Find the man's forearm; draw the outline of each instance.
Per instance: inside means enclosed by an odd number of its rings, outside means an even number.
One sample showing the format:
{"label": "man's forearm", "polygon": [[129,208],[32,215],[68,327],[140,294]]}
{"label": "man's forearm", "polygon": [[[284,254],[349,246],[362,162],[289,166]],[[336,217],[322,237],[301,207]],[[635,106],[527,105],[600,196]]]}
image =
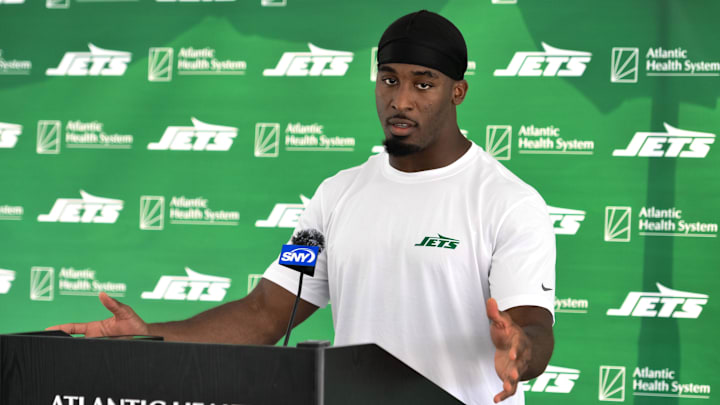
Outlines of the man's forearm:
{"label": "man's forearm", "polygon": [[[202,342],[240,344],[275,344],[285,333],[296,296],[269,280],[262,279],[253,291],[245,298],[215,307],[183,321],[147,324],[148,334],[162,336],[168,341]],[[319,307],[300,299],[294,325],[301,323]]]}
{"label": "man's forearm", "polygon": [[528,380],[539,376],[546,368],[552,354],[554,346],[554,341],[552,325],[553,325],[553,318],[551,312],[544,308],[535,306],[521,306],[512,308],[506,311],[510,316],[512,320],[524,333],[524,341],[522,350],[527,352],[522,356],[526,363],[527,368],[520,374],[520,380]]}
{"label": "man's forearm", "polygon": [[277,320],[273,321],[272,316],[262,313],[262,309],[255,307],[251,300],[244,299],[224,304],[201,313],[186,320],[170,322],[148,324],[148,331],[150,335],[163,336],[166,341],[200,342],[240,344],[274,344],[279,340],[283,333],[282,329],[277,327]]}
{"label": "man's forearm", "polygon": [[554,338],[552,328],[538,325],[529,325],[522,327],[530,342],[530,358],[527,365],[527,370],[521,375],[520,379],[524,381],[529,380],[538,376],[543,373],[548,364],[554,348]]}

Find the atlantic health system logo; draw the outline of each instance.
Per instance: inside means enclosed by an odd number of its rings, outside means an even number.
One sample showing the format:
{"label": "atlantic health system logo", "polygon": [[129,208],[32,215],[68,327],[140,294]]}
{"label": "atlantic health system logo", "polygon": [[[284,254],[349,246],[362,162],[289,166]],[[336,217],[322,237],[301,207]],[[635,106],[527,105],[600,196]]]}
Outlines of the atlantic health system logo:
{"label": "atlantic health system logo", "polygon": [[102,281],[98,276],[98,271],[91,268],[62,267],[57,274],[57,284],[55,283],[56,279],[55,267],[32,267],[31,272],[31,276],[30,299],[36,301],[54,301],[56,286],[60,295],[69,296],[97,296],[100,292],[104,292],[113,297],[124,297],[127,290],[127,284],[122,282]]}
{"label": "atlantic health system logo", "polygon": [[46,8],[51,9],[66,9],[70,7],[70,0],[46,0]]}
{"label": "atlantic health system logo", "polygon": [[248,294],[255,288],[262,278],[264,274],[249,274],[248,277],[248,283],[247,292]]}
{"label": "atlantic health system logo", "polygon": [[53,301],[54,297],[54,283],[55,277],[54,268],[50,267],[31,267],[30,284],[30,299],[34,301]]}
{"label": "atlantic health system logo", "polygon": [[37,137],[36,152],[39,154],[59,154],[61,150],[61,139],[62,133],[61,126],[61,122],[56,120],[39,120],[37,127]]}
{"label": "atlantic health system logo", "polygon": [[607,206],[605,210],[605,220],[604,241],[609,242],[630,242],[631,238],[632,222],[636,220],[637,228],[637,235],[645,237],[655,237],[653,236],[692,238],[716,238],[720,229],[720,225],[716,222],[698,221],[690,215],[686,215],[686,210],[675,206],[667,207],[643,206],[636,210],[637,218],[632,218],[633,208],[628,206]]}
{"label": "atlantic health system logo", "polygon": [[122,76],[125,72],[131,60],[131,53],[123,51],[109,50],[97,47],[91,43],[87,44],[91,52],[66,52],[58,67],[46,69],[46,75],[51,76]]}
{"label": "atlantic health system logo", "polygon": [[263,76],[293,76],[297,77],[316,76],[345,76],[350,64],[353,60],[354,53],[350,52],[322,49],[308,42],[309,52],[285,52],[282,56],[275,68],[263,70]]}
{"label": "atlantic health system logo", "polygon": [[[6,59],[4,54],[3,49],[0,49],[0,75],[6,76],[19,75],[30,75],[32,68],[32,61],[28,60]],[[0,5],[3,4],[0,0]]]}
{"label": "atlantic health system logo", "polygon": [[543,51],[539,52],[516,52],[509,64],[505,69],[496,69],[493,76],[501,76],[512,77],[516,76],[533,77],[577,77],[582,76],[591,60],[592,54],[589,52],[559,49],[542,42]]}
{"label": "atlantic health system logo", "polygon": [[[168,211],[169,223],[175,225],[238,226],[241,212],[232,210],[215,210],[209,199],[201,196],[188,198],[182,195],[180,196],[172,196],[168,198],[169,204]],[[141,230],[163,230],[165,225],[165,196],[160,196],[145,195],[140,197],[140,218],[139,225]]]}
{"label": "atlantic health system logo", "polygon": [[36,150],[38,154],[58,154],[61,152],[63,140],[66,148],[85,149],[131,149],[134,141],[134,136],[130,134],[119,133],[111,131],[107,131],[104,123],[96,120],[90,121],[70,120],[65,123],[64,138],[63,133],[62,122],[55,120],[39,120],[37,130],[37,145]]}
{"label": "atlantic health system logo", "polygon": [[488,125],[486,128],[486,139],[485,148],[487,152],[498,160],[511,160],[512,144],[512,126],[508,125]]}
{"label": "atlantic health system logo", "polygon": [[625,206],[607,206],[605,210],[604,237],[604,241],[609,242],[629,242],[631,238],[631,216],[632,208]]}
{"label": "atlantic health system logo", "polygon": [[572,298],[572,297],[565,298],[561,298],[555,297],[554,309],[556,314],[557,313],[584,314],[588,313],[590,304],[587,299]]}
{"label": "atlantic health system logo", "polygon": [[165,202],[164,196],[141,196],[140,203],[140,217],[139,226],[141,230],[163,230],[165,222],[164,208]]}
{"label": "atlantic health system logo", "polygon": [[280,123],[269,123],[261,122],[256,124],[255,131],[254,156],[257,157],[277,157],[279,154],[280,132]]}
{"label": "atlantic health system logo", "polygon": [[625,380],[626,372],[625,367],[615,366],[600,366],[599,381],[599,391],[598,398],[600,401],[619,402],[624,402],[625,398]]}
{"label": "atlantic health system logo", "polygon": [[636,83],[638,78],[638,48],[613,47],[611,55],[611,82],[616,83]]}
{"label": "atlantic health system logo", "polygon": [[24,213],[24,206],[3,204],[4,205],[0,205],[0,221],[5,220],[22,220]]}
{"label": "atlantic health system logo", "polygon": [[167,82],[172,80],[173,72],[175,66],[178,75],[209,76],[226,76],[245,75],[248,64],[242,60],[219,59],[216,48],[206,47],[202,48],[186,47],[179,48],[175,59],[175,49],[166,47],[149,48],[148,67],[148,80],[152,82]]}
{"label": "atlantic health system logo", "polygon": [[[594,155],[595,142],[591,140],[573,139],[564,138],[561,134],[561,128],[554,125],[544,126],[537,126],[532,125],[521,125],[517,135],[517,149],[519,154],[554,155]],[[486,130],[486,140],[485,147],[488,153],[498,160],[511,160],[513,145],[513,131],[511,125],[487,125]]]}
{"label": "atlantic health system logo", "polygon": [[[681,377],[677,370],[669,367],[661,368],[638,365],[632,368],[631,383],[630,389],[632,396],[643,396],[656,398],[661,397],[669,398],[710,399],[712,390],[710,384],[701,384],[680,379]],[[598,400],[612,402],[624,402],[626,397],[627,368],[624,366],[600,365]]]}
{"label": "atlantic health system logo", "polygon": [[325,126],[319,123],[306,124],[300,122],[288,123],[285,127],[284,136],[281,136],[281,123],[258,122],[255,127],[254,157],[278,157],[282,143],[284,150],[294,152],[324,152],[353,151],[357,140],[353,137],[331,136],[326,134]]}
{"label": "atlantic health system logo", "polygon": [[650,77],[654,76],[677,77],[720,77],[720,61],[691,60],[688,49],[681,47],[672,48],[650,47],[644,54],[644,63],[640,64],[640,49],[636,47],[613,47],[611,55],[611,73],[610,82],[615,83],[638,83],[639,67],[644,65],[645,76]]}

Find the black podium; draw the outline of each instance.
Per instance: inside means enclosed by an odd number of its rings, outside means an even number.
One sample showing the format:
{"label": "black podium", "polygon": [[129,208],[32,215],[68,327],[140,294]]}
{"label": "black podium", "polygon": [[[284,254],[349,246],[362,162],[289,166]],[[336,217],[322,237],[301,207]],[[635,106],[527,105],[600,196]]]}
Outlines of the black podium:
{"label": "black podium", "polygon": [[291,348],[282,347],[176,343],[138,340],[117,340],[15,335],[0,335],[0,404],[77,405],[283,405],[428,404],[461,404],[458,400],[374,344],[339,347],[314,346]]}

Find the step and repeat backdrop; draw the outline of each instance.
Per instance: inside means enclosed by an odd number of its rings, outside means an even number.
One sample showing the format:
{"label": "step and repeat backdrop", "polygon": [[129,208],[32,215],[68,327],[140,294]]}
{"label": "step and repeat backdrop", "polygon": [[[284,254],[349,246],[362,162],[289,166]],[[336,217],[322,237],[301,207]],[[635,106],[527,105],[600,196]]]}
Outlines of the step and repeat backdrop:
{"label": "step and repeat backdrop", "polygon": [[[541,193],[550,207],[557,240],[556,350],[545,374],[522,385],[529,404],[710,404],[718,402],[720,351],[717,345],[720,317],[713,293],[720,291],[718,230],[720,199],[720,151],[715,139],[720,129],[720,45],[717,26],[720,4],[714,1],[621,1],[439,0],[342,2],[322,0],[0,0],[0,334],[38,330],[58,323],[103,319],[109,315],[96,299],[100,290],[130,305],[147,321],[179,320],[219,304],[246,296],[287,239],[321,180],[378,153],[383,137],[374,107],[375,46],[386,26],[400,16],[426,7],[451,19],[464,34],[469,48],[468,97],[458,110],[462,131]],[[330,309],[326,307],[296,330],[292,340],[333,339]]]}

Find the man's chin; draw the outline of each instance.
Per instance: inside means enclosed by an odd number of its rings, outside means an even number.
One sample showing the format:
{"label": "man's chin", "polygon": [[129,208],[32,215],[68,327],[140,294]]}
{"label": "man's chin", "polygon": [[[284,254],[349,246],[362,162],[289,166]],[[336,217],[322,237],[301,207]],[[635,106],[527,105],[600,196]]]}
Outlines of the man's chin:
{"label": "man's chin", "polygon": [[396,137],[392,136],[390,138],[386,138],[383,142],[386,150],[389,155],[398,157],[403,156],[407,156],[421,151],[422,149],[420,146],[405,142],[405,138]]}

